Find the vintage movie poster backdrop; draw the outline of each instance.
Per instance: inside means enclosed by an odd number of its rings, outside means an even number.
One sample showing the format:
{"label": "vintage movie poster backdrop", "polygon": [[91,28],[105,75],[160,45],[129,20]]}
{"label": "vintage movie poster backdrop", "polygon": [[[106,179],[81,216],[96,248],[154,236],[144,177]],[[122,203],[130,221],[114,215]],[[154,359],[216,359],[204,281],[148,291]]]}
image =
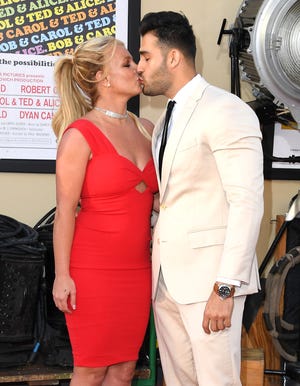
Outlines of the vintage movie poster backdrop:
{"label": "vintage movie poster backdrop", "polygon": [[0,0],[0,171],[35,172],[55,172],[56,139],[52,131],[51,122],[53,115],[59,104],[54,84],[53,69],[55,62],[59,56],[72,53],[78,44],[93,37],[99,37],[105,35],[116,36],[127,44],[128,0],[16,0]]}

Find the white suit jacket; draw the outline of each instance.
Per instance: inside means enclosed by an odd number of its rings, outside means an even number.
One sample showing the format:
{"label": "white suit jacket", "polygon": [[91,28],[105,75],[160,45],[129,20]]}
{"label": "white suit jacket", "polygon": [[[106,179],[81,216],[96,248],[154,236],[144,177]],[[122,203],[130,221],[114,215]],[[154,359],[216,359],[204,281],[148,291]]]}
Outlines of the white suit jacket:
{"label": "white suit jacket", "polygon": [[[256,292],[260,286],[255,252],[263,210],[263,155],[261,145],[261,132],[257,117],[250,107],[239,98],[232,94],[208,84],[202,77],[200,86],[186,102],[183,112],[172,126],[172,131],[165,150],[160,188],[160,211],[153,235],[152,256],[153,278],[153,297],[155,297],[160,268],[170,294],[178,302],[184,304],[207,300],[211,292],[217,277],[239,280],[243,283],[236,291],[236,295]],[[164,113],[154,127],[152,146],[154,156],[157,140],[163,128]],[[157,161],[155,155],[156,169],[158,173]]]}

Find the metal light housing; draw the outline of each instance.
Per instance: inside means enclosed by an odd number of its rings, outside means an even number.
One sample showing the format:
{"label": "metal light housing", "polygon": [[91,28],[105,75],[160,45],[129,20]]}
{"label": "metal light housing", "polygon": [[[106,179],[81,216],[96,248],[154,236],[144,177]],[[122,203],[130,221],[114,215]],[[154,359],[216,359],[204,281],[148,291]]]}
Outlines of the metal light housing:
{"label": "metal light housing", "polygon": [[275,104],[283,106],[288,109],[300,128],[300,0],[244,0],[240,8],[234,25],[242,31],[242,42],[240,52],[240,57],[241,79],[251,83],[254,96],[258,99],[268,99],[272,98]]}

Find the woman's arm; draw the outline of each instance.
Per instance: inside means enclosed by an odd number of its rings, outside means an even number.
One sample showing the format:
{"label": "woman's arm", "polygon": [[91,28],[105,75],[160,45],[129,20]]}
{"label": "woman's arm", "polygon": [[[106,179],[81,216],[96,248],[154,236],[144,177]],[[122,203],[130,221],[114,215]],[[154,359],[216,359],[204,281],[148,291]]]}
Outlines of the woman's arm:
{"label": "woman's arm", "polygon": [[90,149],[86,141],[80,132],[75,129],[70,129],[64,135],[59,145],[57,154],[56,165],[56,211],[54,223],[53,239],[55,267],[55,278],[53,288],[53,296],[55,304],[61,311],[70,313],[71,309],[68,306],[68,300],[70,295],[70,303],[72,308],[76,309],[76,291],[75,284],[70,275],[69,269],[70,255],[74,232],[76,213],[86,169],[87,164],[90,156]]}

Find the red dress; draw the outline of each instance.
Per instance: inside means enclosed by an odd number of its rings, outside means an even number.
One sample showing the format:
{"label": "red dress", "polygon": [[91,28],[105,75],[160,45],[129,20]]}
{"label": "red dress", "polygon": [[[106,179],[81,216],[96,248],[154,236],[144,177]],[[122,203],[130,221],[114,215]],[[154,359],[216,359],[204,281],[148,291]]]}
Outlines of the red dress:
{"label": "red dress", "polygon": [[[94,124],[87,120],[81,118],[68,127],[76,128],[81,132],[90,146],[93,156],[88,164],[81,194],[81,209],[77,218],[70,260],[70,271],[76,285],[76,309],[71,315],[65,314],[73,352],[75,366],[100,367],[136,359],[143,340],[149,317],[151,293],[150,244],[150,219],[153,201],[153,193],[157,191],[157,181],[152,158],[142,171],[127,158],[119,155],[109,140]],[[135,188],[143,180],[147,187],[144,192],[140,192]]]}

